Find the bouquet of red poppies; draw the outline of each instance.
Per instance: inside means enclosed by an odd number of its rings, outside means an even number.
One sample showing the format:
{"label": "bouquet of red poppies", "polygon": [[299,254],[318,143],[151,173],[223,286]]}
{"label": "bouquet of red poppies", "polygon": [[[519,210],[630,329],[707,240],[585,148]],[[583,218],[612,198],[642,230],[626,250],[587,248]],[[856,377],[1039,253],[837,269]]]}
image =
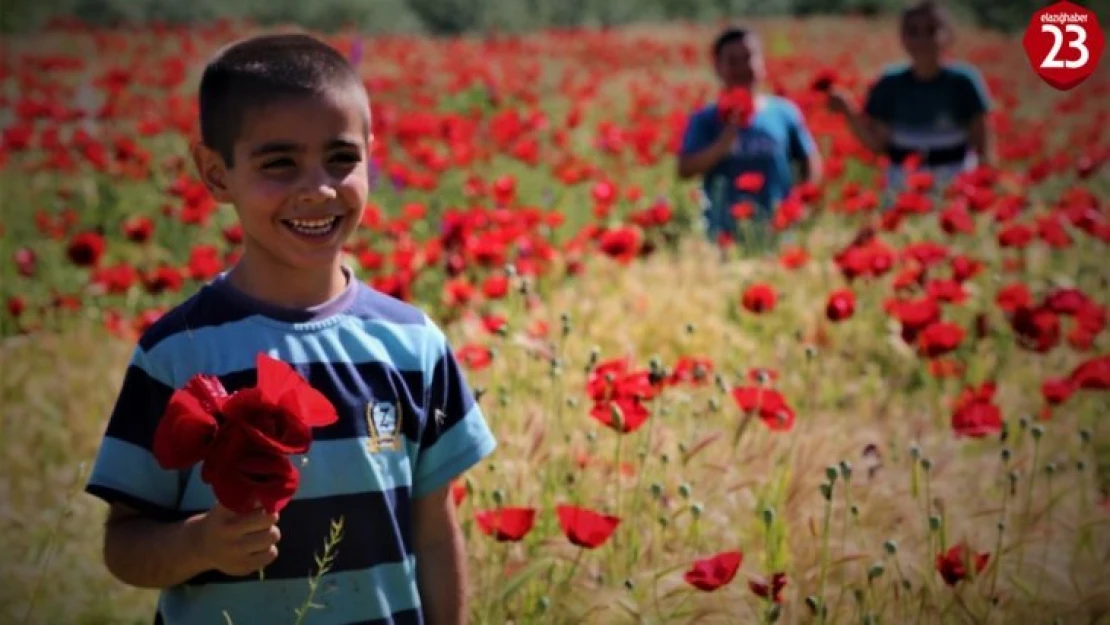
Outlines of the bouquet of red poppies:
{"label": "bouquet of red poppies", "polygon": [[174,393],[154,433],[153,452],[158,463],[165,469],[186,469],[202,461],[201,480],[211,486],[219,503],[233,512],[249,513],[260,505],[269,513],[275,513],[287,506],[299,484],[300,474],[289,455],[306,453],[313,438],[311,428],[329,425],[339,420],[335,408],[323,394],[316,390],[288,364],[262,353],[256,356],[257,385],[229,394],[216,376],[197,374]]}
{"label": "bouquet of red poppies", "polygon": [[723,121],[729,120],[735,113],[739,113],[741,127],[748,127],[755,112],[755,104],[754,97],[751,91],[744,87],[733,87],[721,91],[717,101],[717,110],[719,118]]}

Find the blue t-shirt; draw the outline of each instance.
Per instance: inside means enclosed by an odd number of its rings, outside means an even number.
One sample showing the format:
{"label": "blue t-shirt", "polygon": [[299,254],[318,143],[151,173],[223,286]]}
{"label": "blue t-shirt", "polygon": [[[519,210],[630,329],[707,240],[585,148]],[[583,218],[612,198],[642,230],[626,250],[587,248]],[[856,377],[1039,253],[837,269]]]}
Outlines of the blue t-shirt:
{"label": "blue t-shirt", "polygon": [[166,520],[182,519],[210,508],[216,503],[211,487],[200,480],[200,467],[182,471],[160,469],[151,451],[153,433],[172,393],[196,373],[216,374],[229,392],[255,384],[255,356],[261,351],[290,364],[337,407],[338,423],[315,430],[306,463],[294,456],[302,478],[295,496],[281,514],[279,556],[265,569],[265,576],[231,577],[212,570],[161,593],[155,622],[170,625],[223,623],[225,610],[236,625],[289,623],[307,596],[307,577],[315,572],[332,521],[344,516],[344,535],[315,601],[325,607],[311,610],[308,622],[323,625],[360,623],[423,624],[411,525],[413,499],[443,486],[493,452],[497,444],[441,330],[420,310],[373,290],[348,272],[350,286],[338,297],[314,310],[298,311],[271,307],[236,290],[221,276],[160,319],[141,338],[128,367],[86,490],[107,502],[121,502]]}
{"label": "blue t-shirt", "polygon": [[917,153],[924,156],[924,164],[931,166],[953,165],[964,162],[969,153],[969,125],[973,118],[988,111],[990,107],[990,97],[984,80],[974,66],[964,63],[950,63],[943,66],[937,75],[925,81],[915,76],[910,65],[904,62],[888,65],[868,92],[864,108],[867,115],[890,126],[892,134],[886,152],[893,163],[901,163],[911,154]]}
{"label": "blue t-shirt", "polygon": [[[703,177],[703,188],[709,204],[705,214],[710,236],[725,232],[736,235],[736,221],[732,214],[732,205],[746,200],[753,204],[756,212],[754,219],[766,219],[773,215],[779,203],[788,196],[795,183],[791,165],[792,161],[804,159],[817,151],[817,145],[798,106],[786,98],[773,95],[761,95],[756,98],[760,104],[749,126],[738,131],[730,153]],[[716,103],[710,103],[692,114],[687,123],[680,151],[684,155],[704,150],[718,138],[725,125],[718,115]],[[763,174],[763,187],[755,193],[741,191],[736,185],[737,176],[749,172]]]}

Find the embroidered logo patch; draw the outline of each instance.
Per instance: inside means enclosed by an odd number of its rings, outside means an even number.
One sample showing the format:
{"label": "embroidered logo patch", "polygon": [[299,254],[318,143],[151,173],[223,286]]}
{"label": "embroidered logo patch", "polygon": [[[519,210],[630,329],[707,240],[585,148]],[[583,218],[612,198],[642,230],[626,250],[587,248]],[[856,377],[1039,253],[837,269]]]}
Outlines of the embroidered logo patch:
{"label": "embroidered logo patch", "polygon": [[372,453],[377,453],[383,450],[397,451],[401,449],[403,435],[401,430],[403,415],[399,405],[382,401],[368,403],[366,410],[367,427],[369,438],[367,449]]}

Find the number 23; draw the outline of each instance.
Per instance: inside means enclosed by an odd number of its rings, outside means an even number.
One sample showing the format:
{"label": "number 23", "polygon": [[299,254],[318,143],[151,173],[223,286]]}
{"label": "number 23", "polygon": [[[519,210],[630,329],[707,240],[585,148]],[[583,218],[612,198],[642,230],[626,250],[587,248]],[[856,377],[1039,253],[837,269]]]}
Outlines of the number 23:
{"label": "number 23", "polygon": [[1052,24],[1042,24],[1041,31],[1051,33],[1054,41],[1053,46],[1041,64],[1040,68],[1079,68],[1085,66],[1089,59],[1089,51],[1085,44],[1086,38],[1086,30],[1078,24],[1067,24],[1064,29],[1069,33],[1074,33],[1076,38],[1068,42],[1069,47],[1079,49],[1079,58],[1075,60],[1062,60],[1057,58],[1064,40],[1064,36],[1059,26]]}

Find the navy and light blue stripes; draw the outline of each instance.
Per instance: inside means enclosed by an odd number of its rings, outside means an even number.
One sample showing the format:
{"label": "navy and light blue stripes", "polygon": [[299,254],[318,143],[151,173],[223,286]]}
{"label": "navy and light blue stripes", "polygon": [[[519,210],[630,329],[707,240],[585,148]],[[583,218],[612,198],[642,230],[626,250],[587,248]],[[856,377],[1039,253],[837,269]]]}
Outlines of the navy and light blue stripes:
{"label": "navy and light blue stripes", "polygon": [[[421,623],[411,532],[412,499],[441,488],[495,450],[496,443],[442,331],[421,311],[373,290],[352,277],[349,288],[335,300],[314,311],[286,311],[253,301],[219,278],[161,319],[142,337],[128,368],[87,488],[91,495],[135,506],[163,519],[180,519],[207,509],[215,503],[211,488],[200,480],[199,466],[187,471],[161,470],[150,451],[156,425],[173,391],[198,372],[216,375],[230,392],[255,384],[255,355],[262,351],[291,365],[334,404],[340,417],[334,425],[314,429],[314,442],[307,455],[294,457],[302,476],[298,491],[281,516],[282,539],[279,558],[267,568],[264,581],[209,572],[163,593],[159,616],[165,624],[223,622],[222,610],[228,610],[236,623],[283,623],[304,598],[306,577],[312,573],[333,519],[344,516],[345,533],[332,571],[325,579],[336,588],[322,595],[329,611],[314,611],[314,623]],[[369,451],[368,406],[381,402],[392,406],[401,419],[401,448]]]}

